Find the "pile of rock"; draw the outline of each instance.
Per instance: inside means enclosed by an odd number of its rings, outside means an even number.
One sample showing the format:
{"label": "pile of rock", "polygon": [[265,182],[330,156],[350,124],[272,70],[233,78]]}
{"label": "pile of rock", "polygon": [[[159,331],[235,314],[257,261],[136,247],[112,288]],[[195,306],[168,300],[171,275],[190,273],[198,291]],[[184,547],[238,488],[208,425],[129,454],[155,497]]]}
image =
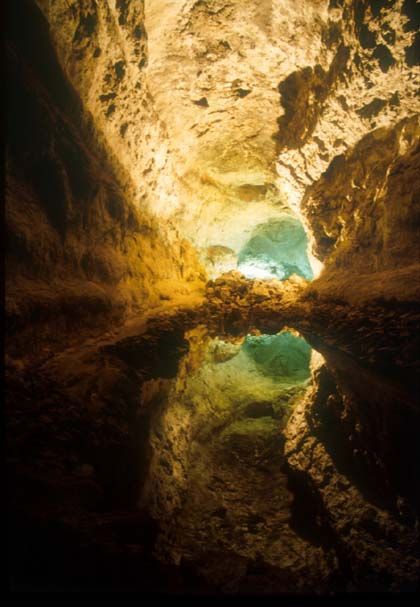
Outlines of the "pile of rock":
{"label": "pile of rock", "polygon": [[307,284],[306,280],[295,275],[286,281],[280,281],[276,279],[267,280],[249,279],[235,269],[207,283],[205,292],[207,313],[210,320],[214,318],[218,323],[219,330],[228,332],[251,327],[254,323],[258,325],[263,318],[265,323],[273,321],[277,328],[280,316],[283,318],[292,314],[296,315],[295,307],[302,292]]}

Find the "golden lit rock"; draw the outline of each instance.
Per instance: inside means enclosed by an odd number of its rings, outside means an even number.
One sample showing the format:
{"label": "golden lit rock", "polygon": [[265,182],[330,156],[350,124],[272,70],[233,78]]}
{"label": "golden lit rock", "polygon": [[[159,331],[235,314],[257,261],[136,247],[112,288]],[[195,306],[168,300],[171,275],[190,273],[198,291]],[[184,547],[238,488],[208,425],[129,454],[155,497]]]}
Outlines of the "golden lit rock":
{"label": "golden lit rock", "polygon": [[419,235],[419,15],[415,0],[8,0],[6,29],[6,332],[8,523],[12,590],[77,590],[134,591],[146,595],[266,595],[417,592],[418,588],[419,463],[418,340],[420,326]]}

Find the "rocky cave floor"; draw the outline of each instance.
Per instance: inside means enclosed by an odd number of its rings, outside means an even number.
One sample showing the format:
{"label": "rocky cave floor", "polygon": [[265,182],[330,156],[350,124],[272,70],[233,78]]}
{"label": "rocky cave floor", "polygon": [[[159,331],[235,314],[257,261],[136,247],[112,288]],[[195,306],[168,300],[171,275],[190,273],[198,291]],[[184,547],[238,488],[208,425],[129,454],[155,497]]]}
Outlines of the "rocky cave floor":
{"label": "rocky cave floor", "polygon": [[[120,328],[53,354],[32,355],[29,360],[5,359],[8,394],[6,409],[7,462],[10,494],[10,571],[14,589],[102,589],[165,593],[331,593],[343,591],[412,591],[418,589],[418,443],[414,436],[418,421],[415,352],[420,311],[414,306],[374,302],[362,309],[337,301],[319,301],[316,292],[299,298],[303,282],[294,278],[286,282],[248,280],[233,272],[207,284],[206,296],[198,306],[163,306],[141,322],[134,320]],[[312,368],[311,376],[292,385],[263,377],[240,359],[244,335],[273,335],[284,329],[299,332],[322,357]]]}

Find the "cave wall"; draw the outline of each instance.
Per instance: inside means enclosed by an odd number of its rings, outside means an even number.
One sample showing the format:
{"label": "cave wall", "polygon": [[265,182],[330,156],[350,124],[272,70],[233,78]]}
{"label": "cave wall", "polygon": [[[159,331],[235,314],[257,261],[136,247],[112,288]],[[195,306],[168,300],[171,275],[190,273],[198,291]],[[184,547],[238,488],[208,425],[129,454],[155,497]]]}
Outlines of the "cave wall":
{"label": "cave wall", "polygon": [[340,2],[330,2],[322,38],[326,55],[330,57],[327,68],[322,62],[295,71],[280,83],[279,90],[284,113],[279,120],[278,144],[279,152],[277,168],[281,179],[303,216],[310,233],[315,255],[326,266],[322,276],[313,287],[328,297],[340,298],[355,303],[376,297],[418,299],[418,220],[415,205],[418,194],[418,113],[420,108],[416,91],[419,79],[418,56],[418,11],[413,2]]}
{"label": "cave wall", "polygon": [[382,2],[335,0],[321,4],[325,10],[319,44],[320,48],[315,62],[299,66],[279,83],[280,102],[285,113],[279,118],[278,143],[279,148],[278,173],[286,182],[291,194],[298,203],[306,188],[319,178],[334,159],[354,147],[363,136],[377,128],[392,126],[406,116],[414,115],[419,108],[416,92],[418,69],[411,53],[416,43],[416,11],[413,2],[396,0]]}
{"label": "cave wall", "polygon": [[325,262],[326,270],[318,282],[320,291],[342,296],[353,301],[376,296],[410,300],[418,300],[420,295],[418,278],[420,254],[419,241],[420,226],[417,205],[419,193],[419,131],[418,116],[401,120],[393,127],[377,129],[362,138],[351,151],[335,158],[321,178],[307,190],[302,205],[314,232],[318,256]]}
{"label": "cave wall", "polygon": [[[364,233],[351,229],[341,202],[329,223],[308,189],[315,187],[320,201],[325,175],[330,175],[348,157],[357,154],[367,171],[374,160],[361,140],[373,131],[399,131],[397,124],[419,111],[416,6],[412,0],[394,0],[379,2],[342,0],[269,1],[265,2],[225,0],[170,2],[159,0],[132,3],[122,0],[102,3],[57,1],[53,3],[38,0],[48,20],[62,66],[88,108],[110,154],[116,156],[135,183],[135,203],[147,206],[154,215],[167,218],[171,233],[181,232],[197,247],[210,276],[234,267],[239,253],[256,226],[292,211],[303,217],[315,252],[329,263],[321,242],[335,237],[339,226],[345,220],[351,241],[365,247]],[[354,200],[362,216],[371,212],[371,189],[363,203],[361,191]],[[342,185],[342,196],[355,197],[350,180]],[[395,214],[386,219],[387,231],[397,231],[391,225]],[[317,274],[321,266],[312,258],[313,268]],[[383,184],[378,168],[373,179]],[[373,215],[378,216],[383,205],[379,202]]]}
{"label": "cave wall", "polygon": [[[349,356],[317,343],[326,363],[316,370],[312,390],[295,408],[286,429],[285,455],[290,476],[298,498],[296,517],[297,528],[305,535],[311,527],[333,542],[338,559],[340,572],[344,579],[346,591],[389,592],[414,592],[418,587],[418,572],[419,560],[416,521],[418,516],[417,463],[418,456],[412,431],[419,426],[418,411],[403,385],[390,382],[361,366]],[[317,515],[314,519],[314,504],[318,505]]]}
{"label": "cave wall", "polygon": [[[8,352],[21,358],[42,346],[45,359],[54,346],[85,340],[89,331],[106,332],[131,313],[147,314],[163,303],[200,290],[200,265],[184,234],[209,254],[232,260],[258,224],[294,211],[308,224],[315,252],[327,267],[319,280],[296,305],[303,288],[301,278],[284,285],[247,281],[234,274],[208,284],[207,322],[237,335],[254,325],[275,333],[284,320],[321,335],[333,349],[324,353],[328,367],[317,374],[313,391],[296,407],[282,436],[287,448],[280,462],[274,446],[262,464],[283,484],[286,474],[293,487],[278,495],[286,517],[297,518],[284,569],[297,583],[328,587],[338,568],[345,589],[413,590],[418,582],[418,502],[415,442],[418,416],[410,390],[414,370],[416,318],[410,301],[419,298],[416,276],[418,219],[414,208],[417,161],[416,39],[412,2],[291,1],[251,2],[224,0],[144,3],[120,0],[106,2],[38,1],[46,20],[32,2],[10,3],[8,34],[9,103],[6,192]],[[176,408],[201,354],[191,347],[167,413],[164,439],[149,430],[171,377],[175,375],[185,329],[193,320],[189,309],[174,337],[170,319],[161,316],[147,332],[140,318],[130,335],[110,336],[52,358],[37,372],[23,373],[18,363],[9,370],[8,426],[11,438],[12,505],[19,534],[15,562],[21,563],[20,547],[29,540],[35,557],[47,529],[49,565],[55,560],[56,532],[60,527],[60,550],[65,554],[74,533],[78,555],[86,545],[97,547],[80,561],[63,556],[63,570],[92,576],[88,564],[99,554],[105,561],[101,581],[107,578],[108,549],[121,576],[127,557],[137,584],[147,534],[154,534],[150,512],[135,511],[138,493],[150,466],[149,489],[162,478],[173,489],[154,488],[170,519],[185,491],[182,466],[190,454],[187,437],[202,438],[190,451],[207,448],[211,424],[218,421],[205,382],[201,389],[204,412]],[[279,436],[273,421],[247,437],[251,423],[223,436],[226,461],[234,451],[241,466],[252,472],[249,445],[263,449],[265,439]],[[255,550],[234,562],[234,589],[262,566]],[[215,551],[202,566],[208,579],[217,572],[223,585],[229,576],[230,557]],[[210,468],[197,458],[194,478],[203,507],[212,508],[208,488],[200,484]],[[386,383],[368,367],[377,364],[399,376],[400,384]],[[307,548],[313,567],[308,577],[296,554]],[[363,299],[387,296],[390,306],[365,306]],[[258,509],[269,502],[263,486],[255,496]],[[204,525],[189,503],[192,527]],[[172,439],[173,462],[169,461],[166,438]],[[241,530],[236,539],[239,552],[246,538]],[[169,580],[155,576],[153,591]],[[171,485],[174,464],[181,480]],[[218,510],[215,523],[223,525],[223,514]],[[350,353],[343,363],[337,349]]]}
{"label": "cave wall", "polygon": [[[287,33],[289,42],[298,12],[291,2],[285,14],[266,4],[260,7],[252,3],[148,2],[70,3],[59,1],[54,3],[39,2],[49,22],[61,63],[88,108],[109,149],[116,154],[135,181],[137,198],[160,217],[165,217],[198,247],[209,270],[215,267],[216,273],[235,266],[235,258],[257,224],[291,209],[275,187],[276,121],[279,107],[277,90],[278,66],[284,54],[274,43]],[[306,32],[312,44],[299,50],[303,61],[311,61],[320,31],[315,8],[310,8],[305,19]],[[220,259],[214,264],[214,246]],[[311,33],[314,18],[316,23],[315,32]]]}
{"label": "cave wall", "polygon": [[[60,0],[54,3],[39,1],[38,3],[50,25],[51,34],[62,68],[82,99],[86,109],[90,112],[97,131],[102,140],[112,161],[116,159],[130,176],[134,185],[133,203],[143,208],[147,207],[160,217],[168,217],[177,198],[177,181],[173,175],[174,170],[168,149],[170,145],[166,131],[149,89],[145,73],[149,60],[148,36],[145,27],[144,2],[129,2],[125,0],[106,2],[92,2],[85,0],[70,3]],[[167,223],[167,232],[175,239],[177,234],[176,226]]]}
{"label": "cave wall", "polygon": [[[157,222],[146,209],[135,204],[136,195],[132,180],[117,161],[111,157],[86,107],[61,69],[50,38],[48,24],[34,3],[27,1],[8,6],[7,43],[7,67],[8,73],[6,175],[6,307],[11,350],[18,350],[24,343],[27,353],[46,339],[53,343],[77,338],[76,327],[103,327],[108,320],[119,321],[128,314],[158,305],[165,299],[189,293],[199,274],[199,267],[190,246]],[[159,265],[152,263],[158,257]]]}

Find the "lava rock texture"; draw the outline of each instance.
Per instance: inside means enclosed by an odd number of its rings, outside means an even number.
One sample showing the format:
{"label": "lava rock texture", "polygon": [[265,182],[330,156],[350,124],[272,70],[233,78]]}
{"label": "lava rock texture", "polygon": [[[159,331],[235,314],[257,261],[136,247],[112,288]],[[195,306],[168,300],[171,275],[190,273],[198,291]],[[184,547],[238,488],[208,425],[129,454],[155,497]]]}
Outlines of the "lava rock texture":
{"label": "lava rock texture", "polygon": [[[180,1],[10,0],[7,7],[6,300],[7,458],[11,577],[13,590],[109,589],[159,593],[334,593],[340,591],[414,591],[419,588],[419,461],[418,342],[420,313],[418,185],[419,41],[417,3],[411,0],[184,0]],[[256,236],[288,223],[305,228],[310,248],[287,270],[287,281],[249,279],[237,271],[239,258]],[[288,386],[251,360],[242,341],[284,331],[303,336],[312,348],[309,379]]]}

